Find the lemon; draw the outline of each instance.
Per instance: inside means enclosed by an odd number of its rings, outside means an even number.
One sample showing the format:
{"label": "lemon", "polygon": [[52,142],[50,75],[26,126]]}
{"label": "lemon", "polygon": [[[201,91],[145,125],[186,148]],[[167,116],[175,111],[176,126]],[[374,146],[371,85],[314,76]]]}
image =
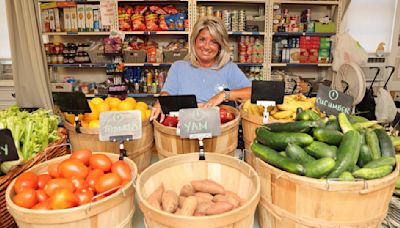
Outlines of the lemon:
{"label": "lemon", "polygon": [[104,102],[105,101],[101,98],[97,97],[94,98],[90,101],[96,105],[96,106],[99,105],[99,104]]}
{"label": "lemon", "polygon": [[109,105],[110,105],[110,101],[113,100],[114,97],[108,97],[103,101],[105,102]]}
{"label": "lemon", "polygon": [[91,122],[90,120],[89,127],[90,128],[98,128],[100,123],[100,121],[98,120],[92,120]]}
{"label": "lemon", "polygon": [[92,112],[97,112],[97,105],[91,101],[88,102],[90,108]]}
{"label": "lemon", "polygon": [[125,101],[121,101],[118,105],[118,110],[121,111],[125,111],[134,110],[134,107],[132,103],[128,101],[124,100]]}
{"label": "lemon", "polygon": [[146,112],[144,110],[140,110],[141,114],[141,118],[142,122],[143,122],[147,120],[146,116]]}
{"label": "lemon", "polygon": [[135,109],[143,110],[147,110],[148,109],[148,105],[144,102],[137,102],[136,105]]}
{"label": "lemon", "polygon": [[137,103],[135,99],[131,97],[127,97],[127,99],[126,97],[124,101],[126,101],[132,104],[134,110],[136,106],[136,102]]}
{"label": "lemon", "polygon": [[102,112],[106,112],[110,110],[109,106],[106,102],[102,102],[104,103],[101,103],[97,105],[96,104],[97,111],[101,113]]}
{"label": "lemon", "polygon": [[110,108],[111,109],[118,108],[118,106],[121,101],[120,99],[114,97],[110,99],[108,104]]}

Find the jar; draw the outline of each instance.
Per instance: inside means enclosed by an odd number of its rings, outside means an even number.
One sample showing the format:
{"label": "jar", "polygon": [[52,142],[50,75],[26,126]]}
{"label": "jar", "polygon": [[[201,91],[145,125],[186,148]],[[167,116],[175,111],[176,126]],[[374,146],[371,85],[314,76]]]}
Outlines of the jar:
{"label": "jar", "polygon": [[66,56],[64,53],[64,59],[63,63],[66,64],[70,63],[69,62],[69,59],[67,54]]}
{"label": "jar", "polygon": [[75,63],[75,55],[73,54],[69,54],[69,58],[68,58],[69,60],[69,64],[71,64]]}
{"label": "jar", "polygon": [[57,64],[58,58],[57,60],[57,55],[53,54],[52,56],[51,54],[51,62],[50,60],[51,64]]}
{"label": "jar", "polygon": [[59,64],[63,64],[64,62],[64,58],[62,54],[58,54],[57,57],[57,63]]}
{"label": "jar", "polygon": [[48,53],[48,55],[46,55],[48,65],[49,64],[51,64],[51,57]]}
{"label": "jar", "polygon": [[55,42],[54,45],[54,52],[55,54],[59,54],[60,52],[60,43],[59,42]]}

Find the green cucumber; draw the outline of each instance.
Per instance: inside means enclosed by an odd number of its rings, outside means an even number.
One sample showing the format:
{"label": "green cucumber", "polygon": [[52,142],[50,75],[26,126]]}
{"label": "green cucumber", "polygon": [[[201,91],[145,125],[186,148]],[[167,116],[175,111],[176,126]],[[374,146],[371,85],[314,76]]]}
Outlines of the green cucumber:
{"label": "green cucumber", "polygon": [[369,128],[377,124],[379,122],[377,121],[370,121],[366,122],[360,122],[354,123],[353,122],[352,127],[357,130]]}
{"label": "green cucumber", "polygon": [[269,131],[264,127],[260,127],[256,129],[257,140],[259,141],[259,142],[276,150],[285,150],[289,142],[290,143],[294,143],[299,145],[300,146],[306,146],[312,143],[313,142],[313,138],[309,135],[305,133],[291,132],[273,132]]}
{"label": "green cucumber", "polygon": [[353,172],[357,170],[361,168],[360,167],[356,165],[354,165],[351,169],[352,173]]}
{"label": "green cucumber", "polygon": [[318,141],[326,143],[332,145],[339,145],[342,139],[343,135],[343,133],[339,131],[333,129],[319,128],[314,128],[313,131],[313,135]]}
{"label": "green cucumber", "polygon": [[336,146],[331,146],[325,143],[317,141],[314,141],[309,145],[304,148],[307,153],[316,158],[322,158],[327,157],[336,158],[337,148]]}
{"label": "green cucumber", "polygon": [[343,133],[345,133],[351,130],[355,130],[352,126],[345,113],[339,113],[338,115],[338,119],[340,127]]}
{"label": "green cucumber", "polygon": [[395,136],[397,137],[391,136],[391,139],[394,146],[396,146],[400,145],[400,136]]}
{"label": "green cucumber", "polygon": [[385,166],[382,166],[374,168],[362,168],[358,170],[353,172],[353,176],[355,177],[362,178],[368,180],[380,178],[385,176],[391,173],[392,171],[392,166],[388,165],[383,165]]}
{"label": "green cucumber", "polygon": [[395,155],[395,149],[393,145],[393,143],[389,135],[382,129],[375,129],[374,132],[375,132],[377,136],[379,141],[379,145],[382,157],[394,157]]}
{"label": "green cucumber", "polygon": [[393,167],[396,163],[396,161],[395,157],[381,157],[381,158],[374,160],[370,162],[363,166],[363,168],[375,168],[386,165],[389,165]]}
{"label": "green cucumber", "polygon": [[288,157],[292,158],[293,160],[297,161],[301,164],[304,164],[315,160],[313,157],[308,154],[299,146],[295,144],[291,143],[289,143],[285,150]]}
{"label": "green cucumber", "polygon": [[357,131],[351,130],[344,134],[343,138],[337,151],[337,158],[335,167],[333,171],[329,174],[328,178],[337,178],[345,171],[349,171],[353,168],[356,163],[358,159],[360,147],[360,135]]}
{"label": "green cucumber", "polygon": [[311,161],[304,165],[305,172],[305,176],[315,178],[319,178],[324,176],[328,174],[332,171],[335,166],[335,161],[334,159],[329,157],[325,157],[318,160]]}
{"label": "green cucumber", "polygon": [[379,140],[375,132],[371,130],[366,132],[366,138],[365,136],[366,142],[371,152],[372,158],[373,160],[377,159],[381,157],[381,153],[379,145]]}
{"label": "green cucumber", "polygon": [[366,135],[365,137],[366,133],[367,132],[363,129],[357,131],[360,133],[360,144],[366,144],[366,138],[365,140]]}
{"label": "green cucumber", "polygon": [[313,121],[321,119],[321,118],[318,113],[317,113],[312,110],[305,110],[296,115],[296,120],[309,120]]}
{"label": "green cucumber", "polygon": [[261,144],[256,141],[254,141],[251,146],[251,149],[254,154],[259,157],[264,161],[274,166],[294,174],[303,175],[304,173],[304,167],[300,164],[293,160],[287,157],[285,157],[281,155],[273,149]]}
{"label": "green cucumber", "polygon": [[269,131],[274,132],[308,132],[312,127],[316,127],[323,126],[325,125],[323,121],[294,121],[296,122],[276,123],[272,123],[263,125],[263,127],[267,128]]}
{"label": "green cucumber", "polygon": [[[357,164],[362,167],[368,163],[372,161],[372,155],[370,150],[367,144],[361,144],[360,148],[360,152],[359,157]],[[361,137],[362,139],[362,136]]]}
{"label": "green cucumber", "polygon": [[331,129],[339,131],[341,130],[339,123],[337,119],[330,119],[326,124],[325,128],[327,129]]}
{"label": "green cucumber", "polygon": [[354,123],[360,123],[367,122],[370,121],[366,118],[361,116],[351,115],[349,117],[351,122]]}
{"label": "green cucumber", "polygon": [[348,171],[346,171],[342,173],[339,177],[340,181],[354,181],[355,179],[353,175]]}
{"label": "green cucumber", "polygon": [[282,151],[278,153],[280,154],[280,155],[284,157],[287,157],[287,155],[285,151]]}

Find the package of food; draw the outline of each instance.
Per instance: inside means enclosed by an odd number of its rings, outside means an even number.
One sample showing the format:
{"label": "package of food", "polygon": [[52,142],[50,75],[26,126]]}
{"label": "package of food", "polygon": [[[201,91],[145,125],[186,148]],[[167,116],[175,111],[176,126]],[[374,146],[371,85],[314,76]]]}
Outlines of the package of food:
{"label": "package of food", "polygon": [[158,21],[158,15],[154,13],[150,13],[145,16],[145,18],[146,30],[151,31],[157,31],[159,30]]}
{"label": "package of food", "polygon": [[132,20],[132,30],[135,31],[142,31],[146,30],[146,26],[144,22],[144,16],[141,14],[133,14],[131,18]]}

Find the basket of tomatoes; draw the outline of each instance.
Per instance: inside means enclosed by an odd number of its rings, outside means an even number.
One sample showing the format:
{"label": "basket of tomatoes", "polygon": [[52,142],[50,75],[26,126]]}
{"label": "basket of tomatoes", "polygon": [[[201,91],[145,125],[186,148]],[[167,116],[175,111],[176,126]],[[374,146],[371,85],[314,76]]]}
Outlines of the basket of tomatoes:
{"label": "basket of tomatoes", "polygon": [[71,154],[56,158],[35,166],[17,177],[8,187],[6,193],[7,208],[20,228],[37,226],[44,227],[55,227],[59,228],[75,226],[80,227],[122,227],[131,225],[134,209],[134,192],[133,181],[136,177],[137,168],[134,162],[127,157],[120,159],[119,155],[111,153],[93,152],[84,149],[75,151]]}

